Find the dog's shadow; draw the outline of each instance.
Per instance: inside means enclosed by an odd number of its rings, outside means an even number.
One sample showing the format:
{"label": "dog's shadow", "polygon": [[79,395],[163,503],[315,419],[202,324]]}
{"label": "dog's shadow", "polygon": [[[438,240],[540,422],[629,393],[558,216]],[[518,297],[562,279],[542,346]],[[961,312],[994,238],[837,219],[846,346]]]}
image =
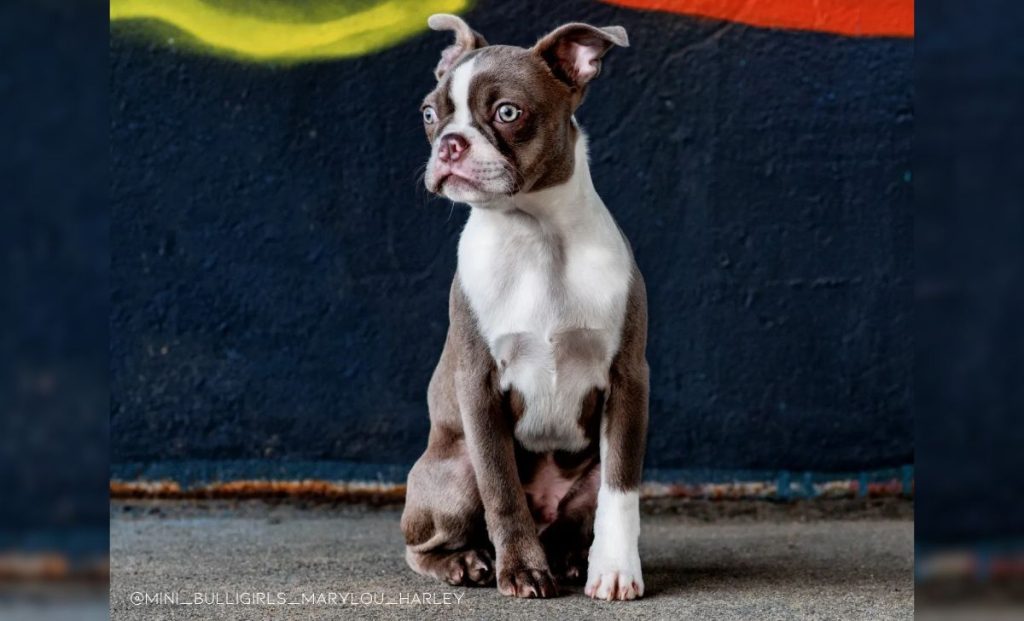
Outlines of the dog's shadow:
{"label": "dog's shadow", "polygon": [[[716,564],[695,564],[684,559],[676,561],[644,562],[643,569],[645,588],[644,598],[682,595],[695,589],[714,589],[719,586],[734,589],[748,585],[752,588],[773,581],[777,583],[782,581],[783,569],[780,565],[768,564],[752,565],[748,563],[738,565]],[[584,594],[583,582],[577,581],[570,584],[561,584],[559,590],[561,596]]]}
{"label": "dog's shadow", "polygon": [[794,585],[801,587],[821,587],[842,582],[848,582],[851,578],[851,571],[856,574],[856,570],[841,563],[796,563],[791,559],[769,557],[755,561],[745,559],[732,562],[717,561],[704,563],[684,558],[676,560],[659,559],[644,564],[645,598],[683,595],[696,591],[717,591],[754,590],[768,588],[781,588]]}

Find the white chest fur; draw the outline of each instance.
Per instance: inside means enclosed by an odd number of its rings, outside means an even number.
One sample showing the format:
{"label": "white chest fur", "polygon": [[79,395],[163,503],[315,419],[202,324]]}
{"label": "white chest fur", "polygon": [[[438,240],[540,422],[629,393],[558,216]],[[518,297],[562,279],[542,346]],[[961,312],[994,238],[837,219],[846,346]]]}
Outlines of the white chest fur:
{"label": "white chest fur", "polygon": [[474,208],[460,239],[458,272],[461,284],[500,373],[502,389],[516,389],[524,399],[525,411],[514,433],[525,448],[539,452],[554,450],[578,451],[586,447],[587,440],[578,422],[582,400],[595,388],[606,389],[611,360],[618,351],[632,272],[632,257],[614,221],[592,189],[587,173],[583,191],[579,190],[578,172],[568,184],[533,195],[526,210]]}

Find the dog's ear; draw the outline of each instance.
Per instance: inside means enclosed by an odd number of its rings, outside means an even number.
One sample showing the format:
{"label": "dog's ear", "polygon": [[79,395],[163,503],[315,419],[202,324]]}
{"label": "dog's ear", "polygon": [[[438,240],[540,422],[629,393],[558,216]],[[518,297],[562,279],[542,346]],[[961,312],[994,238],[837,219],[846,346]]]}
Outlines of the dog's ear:
{"label": "dog's ear", "polygon": [[569,23],[558,28],[539,40],[532,49],[550,66],[555,76],[581,92],[588,83],[599,74],[601,67],[601,58],[615,45],[628,48],[629,43],[626,31],[620,26],[612,26],[600,28],[581,23]]}
{"label": "dog's ear", "polygon": [[433,14],[428,19],[428,25],[432,30],[439,31],[452,30],[455,34],[455,42],[443,50],[441,54],[441,58],[435,70],[435,77],[439,80],[450,70],[461,56],[468,52],[488,45],[483,36],[471,29],[467,23],[458,16],[447,14]]}

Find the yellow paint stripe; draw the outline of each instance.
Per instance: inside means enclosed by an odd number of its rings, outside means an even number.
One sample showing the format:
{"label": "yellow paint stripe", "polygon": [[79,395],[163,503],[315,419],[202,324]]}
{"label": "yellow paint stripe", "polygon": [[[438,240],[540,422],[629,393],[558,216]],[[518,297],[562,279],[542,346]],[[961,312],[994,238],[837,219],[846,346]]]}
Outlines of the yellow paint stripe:
{"label": "yellow paint stripe", "polygon": [[278,14],[273,17],[258,14],[258,4],[249,12],[230,11],[202,0],[110,0],[110,20],[157,20],[186,32],[202,47],[211,52],[225,54],[252,61],[299,61],[358,56],[385,48],[426,29],[426,19],[433,13],[458,13],[468,8],[469,0],[387,0],[338,18],[320,22],[303,21],[297,8],[294,20],[280,21],[286,6],[276,7]]}

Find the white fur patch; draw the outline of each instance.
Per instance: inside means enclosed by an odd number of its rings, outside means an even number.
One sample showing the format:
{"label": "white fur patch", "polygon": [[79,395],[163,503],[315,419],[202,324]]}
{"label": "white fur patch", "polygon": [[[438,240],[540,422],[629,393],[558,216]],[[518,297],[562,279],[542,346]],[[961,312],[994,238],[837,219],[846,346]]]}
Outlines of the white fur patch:
{"label": "white fur patch", "polygon": [[639,495],[637,491],[623,492],[607,488],[602,472],[602,483],[598,493],[598,501],[594,527],[594,541],[590,550],[588,576],[585,591],[591,597],[604,600],[627,600],[641,597],[645,591],[638,548],[638,541],[640,529],[639,506]]}
{"label": "white fur patch", "polygon": [[[451,120],[435,136],[424,180],[428,188],[433,188],[439,168],[438,155],[442,138],[451,134],[460,134],[468,143],[470,147],[458,162],[450,166],[450,171],[476,184],[475,188],[449,183],[442,192],[453,201],[471,203],[475,200],[482,200],[495,195],[505,195],[510,189],[514,180],[508,174],[499,174],[506,169],[503,156],[473,124],[474,118],[470,103],[470,91],[474,76],[478,68],[476,58],[471,58],[458,66],[452,71],[448,87],[448,95],[454,107]],[[440,166],[447,171],[449,166]]]}
{"label": "white fur patch", "polygon": [[469,100],[469,92],[476,59],[470,59],[457,67],[452,74],[449,89],[454,108],[453,120],[446,131],[455,132],[462,132],[471,125],[472,118]]}
{"label": "white fur patch", "polygon": [[603,420],[600,441],[601,478],[594,527],[594,541],[590,550],[588,562],[588,576],[584,592],[593,598],[607,600],[629,600],[644,596],[644,588],[638,544],[640,530],[639,491],[622,491],[611,488],[608,484],[606,469],[608,448],[607,443],[607,428]]}
{"label": "white fur patch", "polygon": [[[618,349],[632,274],[632,259],[622,235],[594,189],[588,168],[585,137],[579,133],[574,174],[566,183],[537,192],[517,195],[505,199],[508,204],[473,209],[460,239],[458,267],[460,282],[500,371],[502,389],[516,388],[524,398],[526,411],[515,429],[516,436],[526,449],[539,452],[554,450],[579,451],[588,443],[578,421],[581,402],[591,389],[607,387],[607,372]],[[560,335],[581,330],[601,343],[601,359],[556,364]],[[513,348],[518,354],[512,360],[504,355]]]}

